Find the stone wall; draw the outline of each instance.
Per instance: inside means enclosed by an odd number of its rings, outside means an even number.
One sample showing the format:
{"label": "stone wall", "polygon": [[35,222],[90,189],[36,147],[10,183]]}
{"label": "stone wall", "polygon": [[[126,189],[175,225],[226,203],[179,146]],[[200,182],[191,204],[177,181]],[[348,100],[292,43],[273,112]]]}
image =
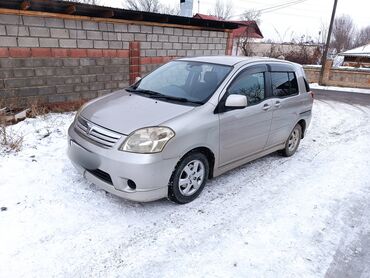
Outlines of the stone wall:
{"label": "stone wall", "polygon": [[320,72],[321,68],[320,66],[304,66],[304,70],[308,81],[310,83],[318,83],[319,79]]}
{"label": "stone wall", "polygon": [[205,55],[222,55],[229,54],[231,47],[228,30],[213,30],[191,26],[158,24],[152,24],[148,22],[136,22],[114,19],[95,18],[35,12],[28,12],[22,15],[22,11],[15,11],[9,10],[0,14],[0,95],[2,102],[16,102],[20,105],[38,99],[44,102],[63,102],[84,99],[90,99],[95,97],[129,85],[138,75],[146,74],[165,62],[177,57]]}
{"label": "stone wall", "polygon": [[[323,84],[329,86],[337,86],[346,87],[361,88],[370,89],[370,69],[342,68],[332,68],[332,61],[328,59],[326,68],[324,73]],[[321,67],[319,66],[304,66],[304,68],[307,78],[310,83],[318,83]]]}

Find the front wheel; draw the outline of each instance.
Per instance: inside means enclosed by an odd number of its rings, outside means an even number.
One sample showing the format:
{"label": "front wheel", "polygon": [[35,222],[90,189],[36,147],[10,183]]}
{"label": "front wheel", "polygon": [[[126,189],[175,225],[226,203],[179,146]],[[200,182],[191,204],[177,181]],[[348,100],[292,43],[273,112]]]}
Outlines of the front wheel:
{"label": "front wheel", "polygon": [[293,155],[296,151],[299,145],[301,139],[302,133],[302,129],[300,125],[298,124],[297,124],[289,136],[285,144],[285,148],[282,150],[282,154],[287,157],[289,157]]}
{"label": "front wheel", "polygon": [[199,196],[205,185],[208,177],[209,171],[209,164],[206,156],[201,153],[190,153],[181,160],[175,170],[171,178],[169,186],[169,191],[168,196],[170,200],[179,204],[184,204],[192,201]]}

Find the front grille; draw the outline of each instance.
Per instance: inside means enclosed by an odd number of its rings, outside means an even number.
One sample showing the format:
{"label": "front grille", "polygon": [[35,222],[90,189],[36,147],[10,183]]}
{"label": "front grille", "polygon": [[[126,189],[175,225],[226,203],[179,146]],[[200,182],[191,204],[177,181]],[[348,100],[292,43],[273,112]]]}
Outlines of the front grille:
{"label": "front grille", "polygon": [[79,134],[88,139],[93,143],[106,148],[110,148],[114,146],[122,136],[121,134],[112,131],[92,123],[79,116],[76,121],[75,128],[75,129]]}
{"label": "front grille", "polygon": [[113,183],[111,178],[109,174],[99,169],[94,169],[96,170],[86,170],[90,173],[96,177],[112,185]]}

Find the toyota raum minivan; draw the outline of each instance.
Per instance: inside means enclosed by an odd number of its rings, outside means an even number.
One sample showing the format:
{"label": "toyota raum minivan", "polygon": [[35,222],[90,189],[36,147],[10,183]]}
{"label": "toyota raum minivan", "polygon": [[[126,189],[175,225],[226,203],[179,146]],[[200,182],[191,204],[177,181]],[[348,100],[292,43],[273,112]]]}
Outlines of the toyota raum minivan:
{"label": "toyota raum minivan", "polygon": [[250,161],[279,150],[284,156],[290,156],[295,153],[310,123],[313,98],[302,67],[297,64],[276,59],[217,56],[178,59],[165,64],[129,87],[93,100],[81,107],[69,129],[68,154],[74,165],[88,180],[111,193],[127,199],[145,202],[167,197],[176,203],[187,203],[195,199],[202,191],[207,180]]}

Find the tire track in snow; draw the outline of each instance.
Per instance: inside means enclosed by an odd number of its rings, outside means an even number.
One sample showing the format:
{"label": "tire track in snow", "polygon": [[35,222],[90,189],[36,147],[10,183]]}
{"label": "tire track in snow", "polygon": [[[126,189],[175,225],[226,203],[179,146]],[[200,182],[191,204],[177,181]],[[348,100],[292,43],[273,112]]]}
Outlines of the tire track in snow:
{"label": "tire track in snow", "polygon": [[[0,170],[1,174],[9,172],[6,179],[8,185],[19,191],[10,192],[0,185],[0,196],[6,196],[8,202],[15,202],[21,199],[23,192],[27,192],[24,208],[17,210],[11,206],[7,214],[12,216],[12,220],[5,215],[0,224],[16,231],[17,239],[9,232],[3,232],[3,236],[12,240],[8,250],[0,252],[0,260],[7,265],[9,271],[17,271],[18,276],[42,276],[46,274],[54,276],[78,276],[86,274],[93,276],[158,277],[185,276],[262,276],[266,277],[287,276],[316,277],[324,274],[332,259],[342,236],[340,218],[335,215],[345,213],[350,203],[342,202],[346,198],[354,198],[363,185],[354,183],[340,184],[339,180],[361,178],[359,171],[370,164],[368,159],[359,154],[369,150],[358,142],[368,138],[370,130],[368,108],[364,107],[362,111],[349,105],[335,102],[315,101],[312,125],[297,154],[289,159],[273,154],[240,167],[212,180],[198,199],[184,206],[178,206],[164,200],[147,204],[140,204],[122,200],[100,190],[84,181],[73,169],[64,155],[64,136],[56,134],[35,143],[26,143],[27,148],[17,155],[8,155],[6,159],[12,167],[27,165],[28,156],[37,151],[49,154],[38,159],[38,165],[24,168],[22,181],[33,180],[32,188],[14,182],[16,176],[6,164]],[[348,165],[336,175],[330,167],[338,171],[341,165],[337,160],[348,158],[342,154],[353,147],[357,148],[351,159],[347,159]],[[24,227],[29,233],[17,232]],[[341,135],[329,134],[334,131]],[[51,162],[54,171],[50,172]]]}

